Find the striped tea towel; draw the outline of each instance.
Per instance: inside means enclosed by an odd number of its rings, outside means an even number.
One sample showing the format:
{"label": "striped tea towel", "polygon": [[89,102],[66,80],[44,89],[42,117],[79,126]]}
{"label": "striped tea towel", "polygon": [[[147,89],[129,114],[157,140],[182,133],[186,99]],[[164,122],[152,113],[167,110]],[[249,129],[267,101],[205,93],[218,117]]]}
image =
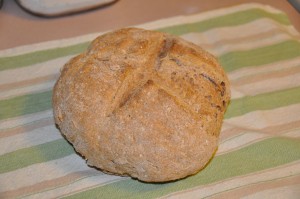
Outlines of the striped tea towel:
{"label": "striped tea towel", "polygon": [[246,4],[189,16],[180,16],[140,25],[138,27],[158,30],[180,36],[203,47],[217,56],[227,72],[231,81],[232,101],[226,113],[220,139],[220,145],[215,157],[204,170],[193,176],[175,182],[154,184],[141,182],[130,178],[108,175],[87,166],[84,159],[75,153],[72,147],[62,136],[54,124],[51,106],[52,88],[59,74],[60,68],[73,56],[85,50],[91,40],[101,33],[86,35],[79,37],[26,46],[0,51],[0,198],[90,198],[244,198],[300,198],[300,39],[300,35],[290,23],[286,14],[269,6],[257,4]]}

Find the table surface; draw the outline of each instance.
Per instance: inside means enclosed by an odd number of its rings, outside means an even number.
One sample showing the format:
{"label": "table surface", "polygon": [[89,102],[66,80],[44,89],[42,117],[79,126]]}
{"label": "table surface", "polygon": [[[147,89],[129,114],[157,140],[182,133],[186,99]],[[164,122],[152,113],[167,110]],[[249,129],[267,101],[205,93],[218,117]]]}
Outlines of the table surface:
{"label": "table surface", "polygon": [[270,5],[287,13],[293,25],[300,31],[300,15],[287,1],[277,0],[256,0],[252,1],[238,0],[227,0],[225,1],[211,0],[205,2],[196,0],[167,0],[163,1],[157,0],[120,0],[114,4],[103,8],[68,16],[55,18],[45,18],[32,15],[23,10],[13,1],[5,1],[0,13],[0,50],[6,49],[19,46],[46,41],[72,37],[90,33],[92,33],[134,25],[178,15],[187,15],[239,4],[249,2],[256,2]]}

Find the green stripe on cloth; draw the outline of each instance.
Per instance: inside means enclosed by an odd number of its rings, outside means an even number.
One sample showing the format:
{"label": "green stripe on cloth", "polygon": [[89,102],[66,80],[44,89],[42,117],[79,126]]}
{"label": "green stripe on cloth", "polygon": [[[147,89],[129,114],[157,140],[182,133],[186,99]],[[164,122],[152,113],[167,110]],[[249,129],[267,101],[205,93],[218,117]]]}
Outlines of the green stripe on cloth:
{"label": "green stripe on cloth", "polygon": [[51,108],[52,104],[51,102],[52,100],[52,91],[46,91],[46,92],[30,94],[9,99],[1,100],[0,103],[0,120],[23,115],[37,112],[46,110]]}
{"label": "green stripe on cloth", "polygon": [[155,198],[174,192],[195,187],[200,185],[204,185],[223,180],[237,176],[244,175],[282,165],[295,161],[300,159],[300,146],[298,140],[283,138],[272,138],[251,145],[236,151],[215,157],[205,169],[195,175],[182,180],[170,183],[158,183],[154,184],[150,183],[143,183],[136,180],[125,180],[85,191],[68,197],[66,198],[148,198]]}
{"label": "green stripe on cloth", "polygon": [[0,156],[0,173],[3,173],[11,171],[28,166],[33,164],[40,163],[60,158],[67,156],[71,154],[75,153],[73,147],[64,139],[61,139],[43,144],[28,148],[22,149],[9,153]]}
{"label": "green stripe on cloth", "polygon": [[[241,98],[231,100],[230,105],[225,115],[225,118],[229,118],[242,115],[252,111],[259,110],[266,110],[298,103],[300,102],[300,87],[294,87],[296,88],[289,89],[268,93],[266,93],[254,96],[249,96]],[[51,109],[52,105],[51,100],[52,91],[46,91],[46,92],[27,95],[5,100],[0,101],[0,110],[2,110],[0,113],[0,119],[5,119],[46,110]]]}
{"label": "green stripe on cloth", "polygon": [[232,100],[225,114],[225,118],[230,118],[243,115],[250,112],[258,110],[267,110],[290,105],[295,104],[300,102],[300,87],[296,87],[296,88],[289,89],[275,92],[267,93],[262,94],[254,96],[249,96]]}
{"label": "green stripe on cloth", "polygon": [[256,67],[260,65],[271,63],[278,61],[290,59],[300,56],[300,42],[293,40],[290,40],[267,46],[249,50],[245,51],[230,52],[219,57],[219,60],[226,71],[226,72],[230,72],[243,67],[252,66]]}
{"label": "green stripe on cloth", "polygon": [[[194,23],[168,27],[162,29],[158,29],[159,31],[166,32],[176,35],[180,35],[185,33],[194,32],[202,32],[214,28],[228,26],[233,26],[242,24],[247,23],[260,18],[269,18],[274,20],[282,24],[289,25],[290,23],[286,15],[282,13],[269,13],[263,10],[259,9],[250,9],[248,10],[234,13]],[[38,63],[61,57],[69,55],[77,54],[82,52],[86,49],[90,42],[86,42],[66,47],[52,49],[34,52],[16,56],[0,58],[0,71],[3,70],[10,69],[27,66]]]}
{"label": "green stripe on cloth", "polygon": [[254,8],[255,9],[250,9],[245,11],[241,11],[226,15],[217,17],[199,22],[179,25],[164,28],[158,29],[160,31],[175,35],[180,35],[192,32],[203,32],[210,29],[214,28],[230,26],[235,26],[251,22],[252,21],[262,18],[268,18],[273,20],[281,24],[288,25],[290,25],[290,22],[287,16],[283,13],[270,13],[263,10],[262,9]]}
{"label": "green stripe on cloth", "polygon": [[49,60],[61,57],[70,55],[74,55],[82,52],[88,47],[89,43],[90,42],[84,42],[86,43],[81,43],[79,44],[66,47],[58,48],[51,49],[33,52],[15,56],[7,57],[0,58],[0,71],[8,69],[12,69],[31,65],[42,62],[49,61]]}

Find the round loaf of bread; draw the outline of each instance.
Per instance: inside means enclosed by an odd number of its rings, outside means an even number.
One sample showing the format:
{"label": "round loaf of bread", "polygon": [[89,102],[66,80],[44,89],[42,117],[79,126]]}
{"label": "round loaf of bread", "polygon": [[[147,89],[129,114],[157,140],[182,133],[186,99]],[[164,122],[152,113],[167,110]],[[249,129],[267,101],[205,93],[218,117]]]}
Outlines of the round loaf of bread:
{"label": "round loaf of bread", "polygon": [[99,168],[105,172],[137,178],[142,181],[157,182],[176,180],[196,173],[208,163],[217,149],[219,135],[225,110],[230,100],[229,80],[215,57],[196,45],[174,36],[164,33],[134,28],[126,28],[102,35],[94,40],[86,51],[72,59],[64,66],[54,88],[53,95],[53,105],[55,121],[63,134],[74,147],[87,161],[89,165]]}

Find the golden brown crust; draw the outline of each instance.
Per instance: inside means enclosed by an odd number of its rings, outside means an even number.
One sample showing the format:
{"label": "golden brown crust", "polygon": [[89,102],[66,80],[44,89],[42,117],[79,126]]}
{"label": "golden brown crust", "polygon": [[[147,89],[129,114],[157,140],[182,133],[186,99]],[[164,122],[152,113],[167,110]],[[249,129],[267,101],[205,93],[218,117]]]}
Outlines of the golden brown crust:
{"label": "golden brown crust", "polygon": [[175,180],[198,172],[209,161],[216,149],[223,116],[230,99],[229,82],[222,68],[218,63],[215,57],[194,44],[185,41],[179,38],[162,33],[133,28],[127,28],[103,35],[94,40],[86,52],[72,59],[64,66],[61,75],[54,88],[53,99],[53,104],[55,120],[64,135],[87,160],[89,164],[109,172],[121,175],[128,175],[141,180],[154,182]]}

